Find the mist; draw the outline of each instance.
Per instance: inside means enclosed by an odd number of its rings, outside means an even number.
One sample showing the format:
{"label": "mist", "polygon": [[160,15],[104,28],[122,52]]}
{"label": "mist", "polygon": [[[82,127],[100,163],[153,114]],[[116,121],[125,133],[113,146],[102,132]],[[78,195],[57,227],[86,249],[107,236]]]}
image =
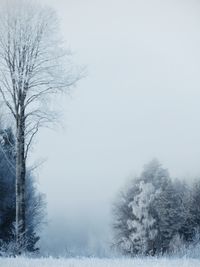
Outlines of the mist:
{"label": "mist", "polygon": [[[130,175],[140,173],[143,165],[153,158],[157,158],[170,172],[173,177],[181,177],[188,180],[200,174],[199,161],[200,154],[199,145],[200,128],[199,119],[200,107],[199,103],[200,93],[200,78],[199,74],[200,64],[200,37],[199,33],[200,21],[199,15],[200,9],[200,3],[194,0],[190,1],[146,1],[127,0],[121,1],[73,0],[45,0],[44,3],[56,9],[60,22],[61,31],[66,42],[66,48],[72,49],[74,61],[81,65],[86,65],[87,75],[70,94],[59,99],[60,105],[62,127],[56,130],[42,129],[32,152],[34,159],[46,159],[45,163],[41,166],[38,172],[38,179],[41,191],[47,195],[48,211],[48,224],[43,233],[41,244],[44,252],[49,251],[57,255],[61,254],[72,248],[80,253],[91,235],[93,240],[88,243],[95,248],[92,253],[96,255],[104,255],[102,248],[109,246],[112,234],[110,229],[112,204],[118,192]],[[76,239],[82,235],[83,244],[78,244]]]}

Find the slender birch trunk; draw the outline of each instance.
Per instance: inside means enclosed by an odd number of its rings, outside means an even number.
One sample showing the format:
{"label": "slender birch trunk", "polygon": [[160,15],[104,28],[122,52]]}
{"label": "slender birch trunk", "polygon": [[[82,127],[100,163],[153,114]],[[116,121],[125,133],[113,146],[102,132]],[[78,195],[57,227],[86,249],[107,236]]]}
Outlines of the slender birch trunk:
{"label": "slender birch trunk", "polygon": [[17,130],[16,136],[17,134],[16,143],[16,242],[18,246],[17,246],[19,251],[16,253],[20,254],[21,252],[22,246],[24,250],[25,232],[26,232],[25,211],[25,191],[26,185],[25,187],[26,180],[25,182],[26,172],[25,150],[25,123],[24,106],[22,103],[20,113],[16,123],[17,123],[16,132]]}

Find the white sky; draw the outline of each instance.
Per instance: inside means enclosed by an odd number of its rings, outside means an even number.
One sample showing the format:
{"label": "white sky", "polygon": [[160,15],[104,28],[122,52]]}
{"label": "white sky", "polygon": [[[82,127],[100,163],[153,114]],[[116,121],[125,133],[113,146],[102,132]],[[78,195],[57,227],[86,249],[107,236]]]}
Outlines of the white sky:
{"label": "white sky", "polygon": [[62,122],[65,129],[60,129],[56,131],[42,130],[34,149],[34,158],[48,158],[40,171],[39,178],[42,190],[47,196],[51,231],[55,226],[55,217],[60,218],[64,221],[72,220],[78,216],[94,217],[96,221],[108,218],[110,204],[118,190],[132,172],[140,173],[143,165],[153,158],[158,158],[173,176],[199,175],[200,171],[199,161],[200,157],[200,48],[200,2],[193,0],[159,0],[45,0],[44,2],[56,9],[61,22],[61,28],[62,34],[68,45],[75,53],[74,58],[76,62],[87,66],[88,76],[80,82],[70,97],[63,98],[58,104],[59,108],[63,110]]}

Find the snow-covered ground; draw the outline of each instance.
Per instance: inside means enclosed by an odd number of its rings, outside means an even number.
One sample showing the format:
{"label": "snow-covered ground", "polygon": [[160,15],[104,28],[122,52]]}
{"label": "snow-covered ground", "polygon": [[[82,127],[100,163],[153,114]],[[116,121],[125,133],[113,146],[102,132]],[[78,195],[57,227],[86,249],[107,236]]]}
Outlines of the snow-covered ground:
{"label": "snow-covered ground", "polygon": [[4,259],[0,258],[0,267],[174,267],[200,267],[200,260],[196,259],[158,259],[55,259],[51,258],[45,259],[27,259],[23,258],[9,259]]}

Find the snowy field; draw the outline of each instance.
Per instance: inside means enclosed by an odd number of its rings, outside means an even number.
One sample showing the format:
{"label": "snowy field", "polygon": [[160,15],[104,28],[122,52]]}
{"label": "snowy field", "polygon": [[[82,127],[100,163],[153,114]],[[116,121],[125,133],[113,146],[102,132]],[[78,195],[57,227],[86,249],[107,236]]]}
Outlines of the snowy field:
{"label": "snowy field", "polygon": [[0,259],[0,267],[174,267],[200,267],[200,260],[194,259],[137,259],[55,259],[51,258],[45,259],[30,259],[19,258],[15,259]]}

